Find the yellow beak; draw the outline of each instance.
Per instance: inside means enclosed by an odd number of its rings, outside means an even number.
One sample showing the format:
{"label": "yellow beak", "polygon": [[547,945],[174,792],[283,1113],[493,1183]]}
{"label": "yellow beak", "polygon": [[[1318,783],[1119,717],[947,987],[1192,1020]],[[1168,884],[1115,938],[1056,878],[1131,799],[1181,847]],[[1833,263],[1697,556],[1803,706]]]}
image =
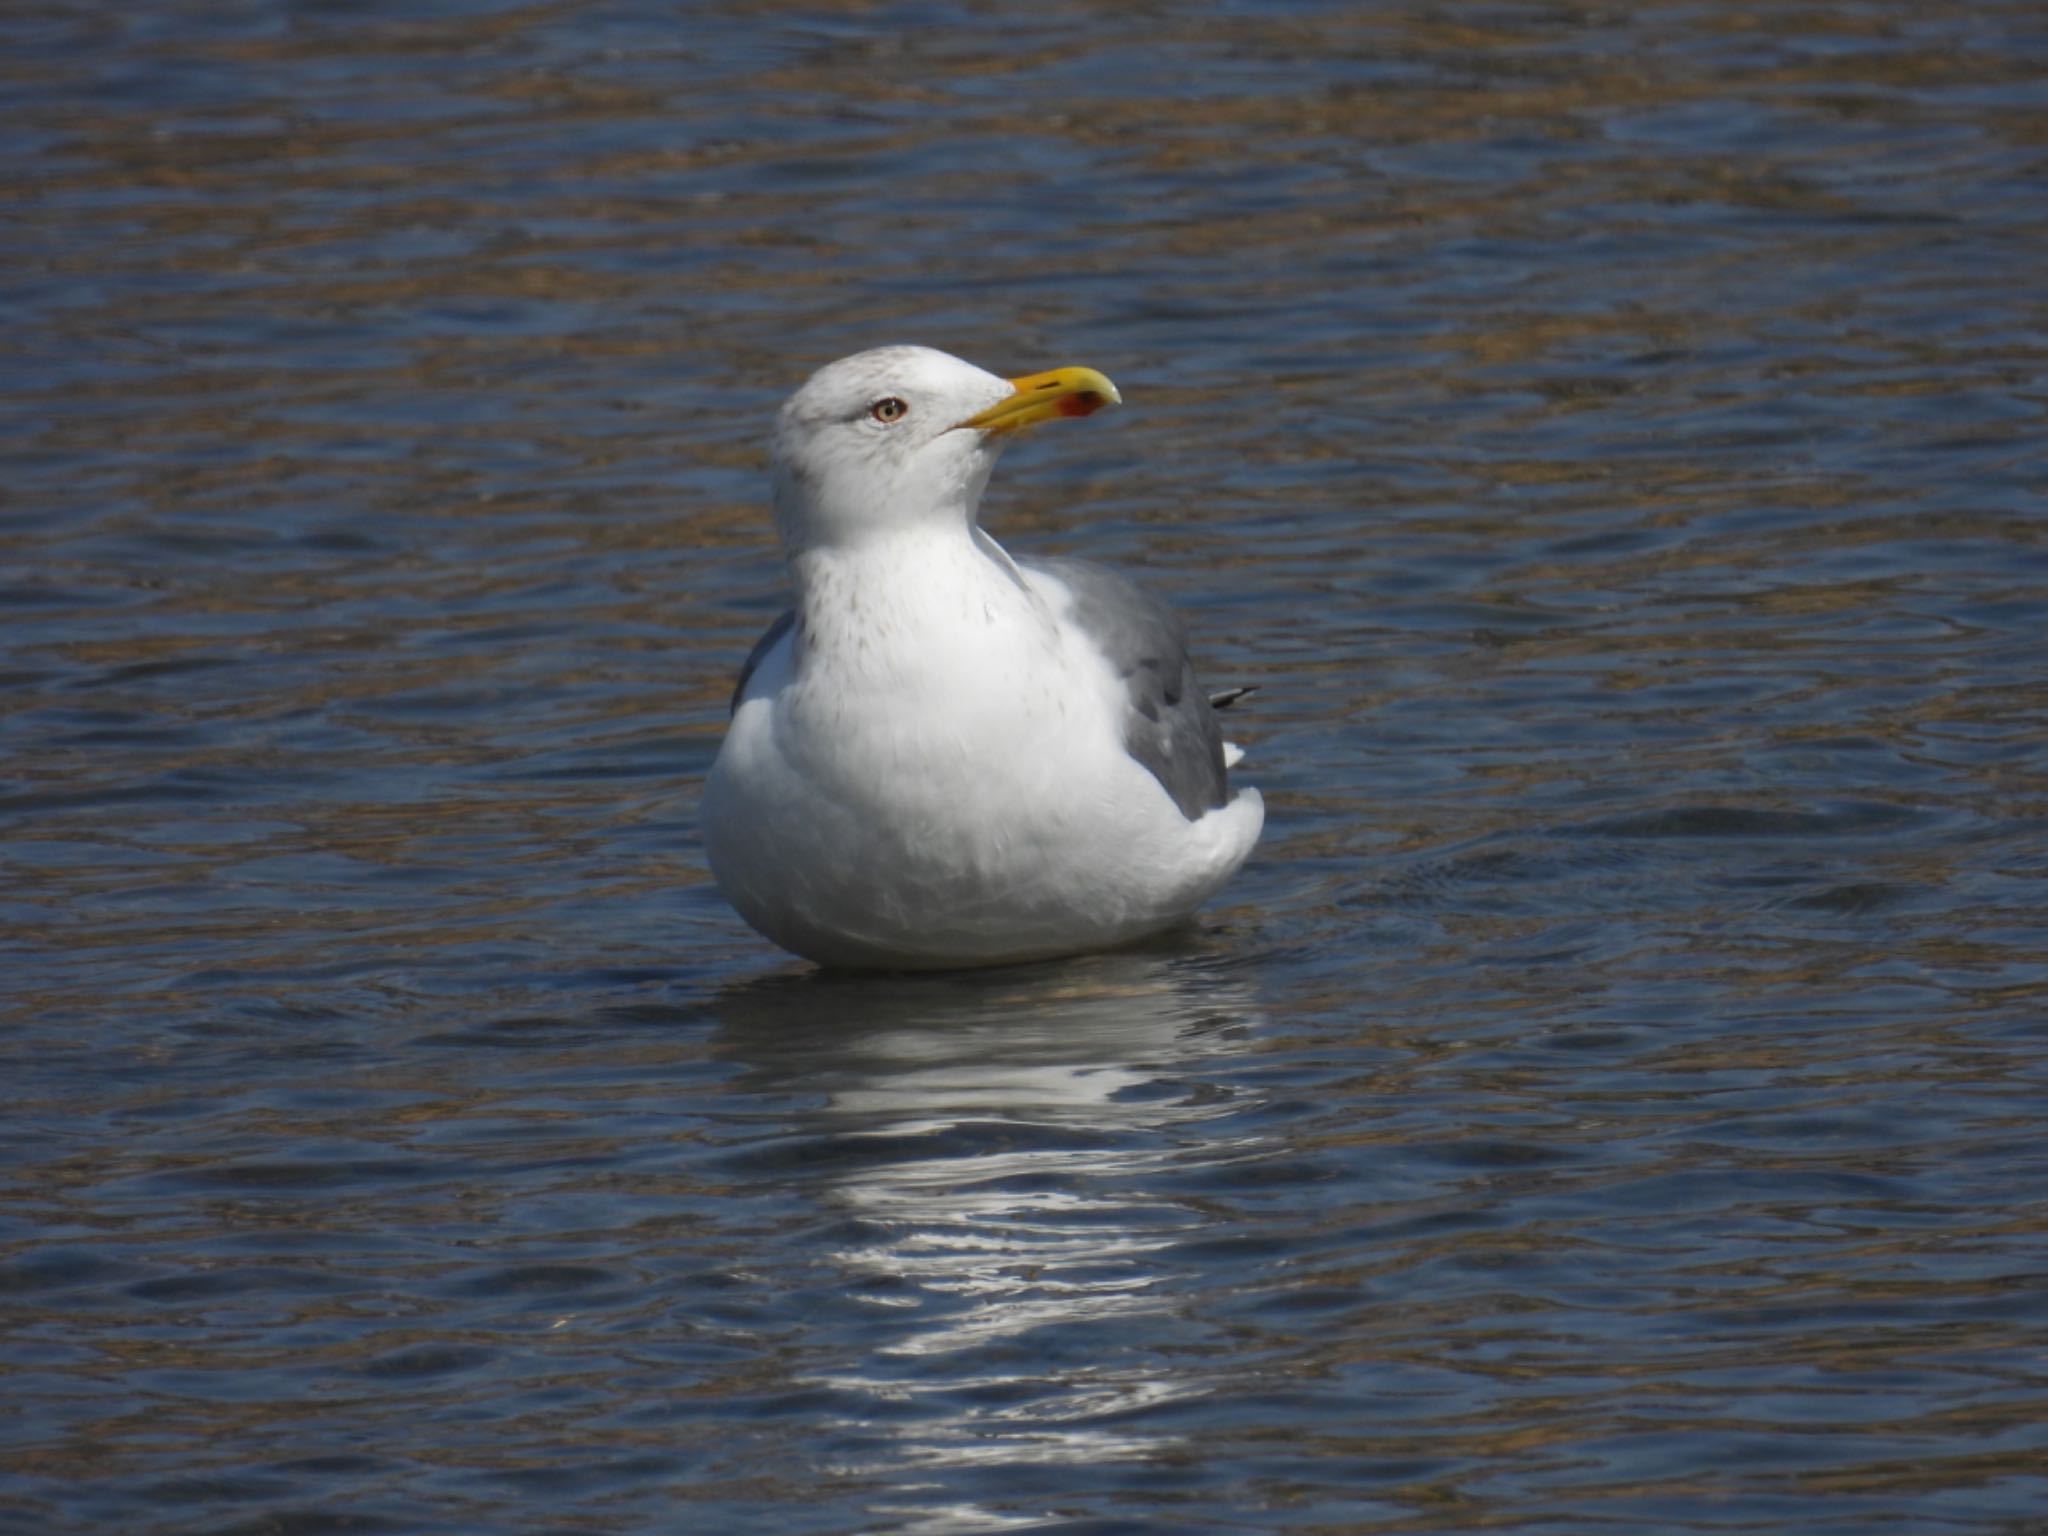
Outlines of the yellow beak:
{"label": "yellow beak", "polygon": [[1065,367],[1009,380],[1013,393],[992,406],[959,423],[957,427],[1000,433],[1015,431],[1055,417],[1082,417],[1122,400],[1118,391],[1108,377],[1089,367]]}

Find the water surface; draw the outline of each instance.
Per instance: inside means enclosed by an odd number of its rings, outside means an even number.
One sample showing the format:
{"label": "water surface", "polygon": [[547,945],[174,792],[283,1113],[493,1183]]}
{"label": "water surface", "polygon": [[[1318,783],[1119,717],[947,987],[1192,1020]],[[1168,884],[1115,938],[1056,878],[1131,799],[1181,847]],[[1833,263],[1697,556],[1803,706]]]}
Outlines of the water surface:
{"label": "water surface", "polygon": [[[28,10],[0,60],[10,217],[0,224],[0,940],[6,1113],[0,1125],[0,1526],[31,1532],[2023,1531],[2048,1507],[2048,1030],[2045,425],[2048,29],[2029,5],[1438,7],[283,5]],[[1192,932],[1137,952],[960,978],[823,978],[750,936],[708,886],[694,819],[736,662],[784,598],[760,493],[773,404],[819,362],[880,341],[925,341],[1010,372],[1084,361],[1116,377],[1128,408],[1040,434],[1005,459],[988,520],[1016,551],[1090,554],[1138,571],[1195,617],[1207,678],[1261,688],[1231,719],[1270,811],[1262,850]]]}

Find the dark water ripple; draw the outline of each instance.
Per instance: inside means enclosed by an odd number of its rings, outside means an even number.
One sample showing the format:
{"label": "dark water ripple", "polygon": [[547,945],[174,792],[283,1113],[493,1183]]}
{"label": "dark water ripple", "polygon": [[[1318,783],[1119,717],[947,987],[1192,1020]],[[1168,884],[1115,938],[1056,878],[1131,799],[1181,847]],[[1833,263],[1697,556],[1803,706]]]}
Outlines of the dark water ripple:
{"label": "dark water ripple", "polygon": [[[42,1532],[1559,1530],[2020,1533],[2048,1507],[2046,1152],[2048,504],[2043,473],[2048,34],[2029,5],[1231,7],[461,4],[25,9],[0,50],[0,454],[0,1529]],[[812,364],[880,340],[927,340],[1003,368],[1089,361],[1117,377],[1131,408],[1013,453],[992,517],[1012,545],[1134,566],[1198,616],[1206,672],[1262,690],[1232,717],[1271,809],[1263,851],[1193,932],[1145,951],[979,977],[823,979],[765,952],[706,885],[694,821],[735,661],[782,600],[759,497],[766,415]]]}

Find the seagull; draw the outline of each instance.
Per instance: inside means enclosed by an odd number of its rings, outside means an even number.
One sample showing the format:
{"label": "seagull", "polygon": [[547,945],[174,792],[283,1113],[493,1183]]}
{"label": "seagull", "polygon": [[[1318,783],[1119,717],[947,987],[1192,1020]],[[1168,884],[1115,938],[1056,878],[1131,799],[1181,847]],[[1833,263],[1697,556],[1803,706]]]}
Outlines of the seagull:
{"label": "seagull", "polygon": [[1223,740],[1211,700],[1195,679],[1181,622],[1162,601],[1106,567],[1076,559],[1013,560],[977,523],[981,498],[1003,445],[1020,430],[1055,417],[1084,417],[1122,399],[1101,372],[1073,366],[1006,380],[939,350],[889,345],[822,367],[782,407],[773,441],[773,507],[796,598],[753,647],[735,688],[727,734],[706,783],[702,811],[705,847],[719,891],[747,923],[778,946],[827,967],[916,970],[997,965],[1113,948],[1181,924],[1245,862],[1264,824],[1259,791],[1228,782],[1240,751]]}

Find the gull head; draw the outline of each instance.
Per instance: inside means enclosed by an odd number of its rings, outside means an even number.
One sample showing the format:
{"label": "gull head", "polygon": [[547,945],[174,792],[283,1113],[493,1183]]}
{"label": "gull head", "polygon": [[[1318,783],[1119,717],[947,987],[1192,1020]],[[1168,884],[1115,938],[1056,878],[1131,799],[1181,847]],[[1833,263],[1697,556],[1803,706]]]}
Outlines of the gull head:
{"label": "gull head", "polygon": [[1086,415],[1121,399],[1112,383],[1094,369],[1069,367],[1007,380],[938,350],[894,345],[859,353],[821,368],[785,404],[778,420],[773,449],[774,499],[778,525],[789,551],[850,546],[926,524],[970,527],[1001,446],[1014,431],[1053,417]]}

